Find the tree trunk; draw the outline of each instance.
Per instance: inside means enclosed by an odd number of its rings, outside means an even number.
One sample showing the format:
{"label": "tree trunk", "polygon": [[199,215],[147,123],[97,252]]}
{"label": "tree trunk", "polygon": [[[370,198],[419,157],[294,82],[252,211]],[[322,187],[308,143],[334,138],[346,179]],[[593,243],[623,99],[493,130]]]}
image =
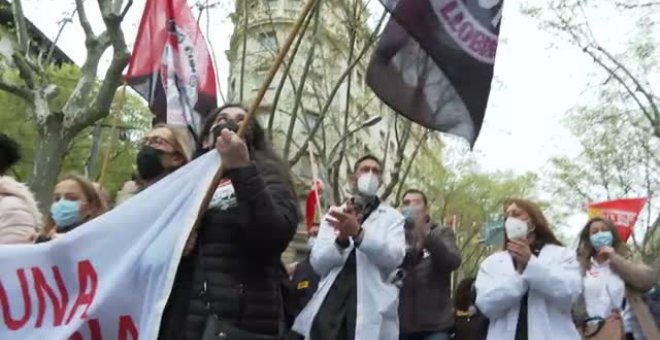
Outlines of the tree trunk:
{"label": "tree trunk", "polygon": [[40,210],[45,214],[48,212],[52,198],[52,191],[56,182],[62,163],[65,154],[68,146],[72,140],[72,134],[62,129],[61,114],[52,114],[49,118],[48,122],[41,133],[41,137],[36,149],[34,162],[32,170],[28,180],[28,184],[39,203]]}

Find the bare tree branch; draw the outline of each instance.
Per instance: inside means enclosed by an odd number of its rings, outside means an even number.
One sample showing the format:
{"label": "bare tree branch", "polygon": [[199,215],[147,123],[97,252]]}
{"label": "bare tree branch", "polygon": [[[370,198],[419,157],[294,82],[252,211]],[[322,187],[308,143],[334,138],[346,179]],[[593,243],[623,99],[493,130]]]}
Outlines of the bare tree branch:
{"label": "bare tree branch", "polygon": [[14,95],[15,95],[31,104],[33,99],[33,94],[29,90],[14,84],[9,83],[0,77],[0,90],[5,91]]}
{"label": "bare tree branch", "polygon": [[76,15],[77,11],[77,4],[76,7],[69,16],[65,18],[60,21],[59,26],[58,32],[52,43],[46,56],[45,61],[46,63],[50,63],[52,59],[52,56],[55,50],[63,32],[63,31],[67,24],[71,23],[73,21],[73,17]]}
{"label": "bare tree branch", "polygon": [[[122,79],[122,71],[127,64],[130,56],[121,26],[121,16],[108,11],[109,6],[101,6],[101,2],[100,5],[106,30],[103,34],[107,34],[108,39],[111,43],[113,50],[113,55],[112,60],[98,91],[90,107],[76,116],[74,124],[77,129],[90,125],[97,120],[104,117],[108,114],[117,89],[121,85]],[[82,77],[79,83],[85,81]],[[98,67],[98,60],[96,60],[96,67]]]}
{"label": "bare tree branch", "polygon": [[404,159],[405,157],[405,151],[409,140],[411,135],[412,123],[411,121],[404,121],[404,129],[401,136],[401,139],[397,139],[397,156],[393,166],[393,170],[389,173],[391,174],[390,181],[386,187],[381,197],[385,200],[393,191],[395,186],[398,184],[400,177]]}
{"label": "bare tree branch", "polygon": [[649,7],[660,6],[660,1],[648,1],[650,2],[632,4],[629,2],[624,2],[616,1],[616,6],[621,8],[628,9],[636,9],[645,8]]}
{"label": "bare tree branch", "polygon": [[132,6],[133,4],[133,0],[128,0],[127,4],[126,5],[122,11],[120,15],[121,22],[123,20],[127,14],[129,10]]}
{"label": "bare tree branch", "polygon": [[[298,38],[290,54],[289,60],[285,64],[285,65],[280,82],[276,90],[273,101],[272,110],[270,113],[267,126],[267,132],[268,136],[272,141],[273,135],[273,129],[276,111],[281,94],[286,84],[287,79],[286,75],[290,75],[290,70],[298,53],[299,48],[306,34],[308,28],[313,16],[310,14],[304,23]],[[271,12],[268,12],[271,26],[274,29]],[[276,38],[276,42],[279,46],[279,43]]]}
{"label": "bare tree branch", "polygon": [[623,70],[626,75],[632,80],[636,87],[636,90],[642,93],[646,98],[653,111],[655,119],[650,121],[652,126],[656,126],[660,124],[660,112],[654,100],[653,94],[648,92],[636,77],[631,73],[629,69],[614,57],[605,49],[601,45],[597,45],[596,49],[604,54],[609,59],[616,64],[619,69]]}
{"label": "bare tree branch", "polygon": [[27,25],[26,21],[22,7],[22,0],[13,0],[11,4],[15,28],[17,36],[17,41],[21,54],[27,56],[29,47],[29,36],[27,30]]}
{"label": "bare tree branch", "polygon": [[320,113],[320,118],[316,123],[314,127],[307,137],[307,138],[298,151],[293,157],[292,160],[298,160],[307,152],[307,148],[311,139],[312,139],[316,132],[321,126],[332,104],[333,100],[346,78],[359,63],[378,37],[377,33],[384,21],[387,15],[387,11],[384,11],[373,33],[368,42],[366,42],[359,54],[355,59],[344,71],[336,81],[324,106]]}
{"label": "bare tree branch", "polygon": [[75,0],[76,6],[76,10],[78,14],[78,18],[81,26],[85,34],[85,41],[86,45],[92,43],[96,38],[88,18],[84,6],[84,0]]}
{"label": "bare tree branch", "polygon": [[36,89],[35,77],[35,73],[33,68],[29,64],[29,63],[23,55],[19,53],[14,53],[12,56],[14,63],[19,71],[19,75],[28,88],[32,90]]}
{"label": "bare tree branch", "polygon": [[[395,202],[395,206],[398,206],[403,190],[406,181],[418,154],[422,146],[426,141],[430,132],[431,131],[427,129],[419,140],[413,151],[411,155],[407,166],[402,176],[396,193]],[[387,199],[387,197],[383,197],[383,200]]]}

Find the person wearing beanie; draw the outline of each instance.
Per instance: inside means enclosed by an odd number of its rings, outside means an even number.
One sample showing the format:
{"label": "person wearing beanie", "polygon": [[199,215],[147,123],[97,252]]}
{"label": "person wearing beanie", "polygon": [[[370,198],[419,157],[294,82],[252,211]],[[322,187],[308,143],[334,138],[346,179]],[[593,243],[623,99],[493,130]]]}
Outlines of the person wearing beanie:
{"label": "person wearing beanie", "polygon": [[7,171],[20,160],[20,148],[18,144],[8,136],[0,133],[0,244],[10,244],[33,243],[36,238],[38,229],[40,228],[42,216],[38,209],[38,206],[31,192],[25,185],[6,175]]}

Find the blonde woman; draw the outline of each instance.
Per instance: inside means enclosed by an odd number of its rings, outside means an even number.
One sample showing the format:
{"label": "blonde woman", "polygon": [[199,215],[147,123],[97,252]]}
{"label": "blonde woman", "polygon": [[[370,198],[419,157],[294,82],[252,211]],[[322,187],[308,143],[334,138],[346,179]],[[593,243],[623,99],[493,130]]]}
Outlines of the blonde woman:
{"label": "blonde woman", "polygon": [[625,334],[627,339],[642,340],[660,339],[660,335],[648,309],[642,299],[642,294],[651,289],[658,279],[657,274],[650,267],[632,260],[631,253],[619,235],[616,226],[609,220],[599,216],[588,221],[580,234],[580,239],[578,251],[579,260],[584,280],[584,288],[583,297],[576,308],[578,319],[578,326],[584,326],[584,332],[588,335],[596,333],[607,320],[613,320],[617,326],[620,320],[623,326],[621,332]]}

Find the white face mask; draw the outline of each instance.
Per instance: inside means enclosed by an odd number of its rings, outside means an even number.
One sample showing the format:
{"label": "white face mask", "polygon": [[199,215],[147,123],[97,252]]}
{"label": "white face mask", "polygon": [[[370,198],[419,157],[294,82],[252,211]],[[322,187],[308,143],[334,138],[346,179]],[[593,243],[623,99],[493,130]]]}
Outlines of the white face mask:
{"label": "white face mask", "polygon": [[507,237],[511,240],[520,239],[525,238],[528,234],[529,230],[529,226],[527,222],[513,217],[508,217],[505,222],[505,229]]}
{"label": "white face mask", "polygon": [[364,174],[359,177],[357,182],[357,186],[358,192],[366,196],[375,196],[377,193],[380,184],[378,176],[371,172]]}

